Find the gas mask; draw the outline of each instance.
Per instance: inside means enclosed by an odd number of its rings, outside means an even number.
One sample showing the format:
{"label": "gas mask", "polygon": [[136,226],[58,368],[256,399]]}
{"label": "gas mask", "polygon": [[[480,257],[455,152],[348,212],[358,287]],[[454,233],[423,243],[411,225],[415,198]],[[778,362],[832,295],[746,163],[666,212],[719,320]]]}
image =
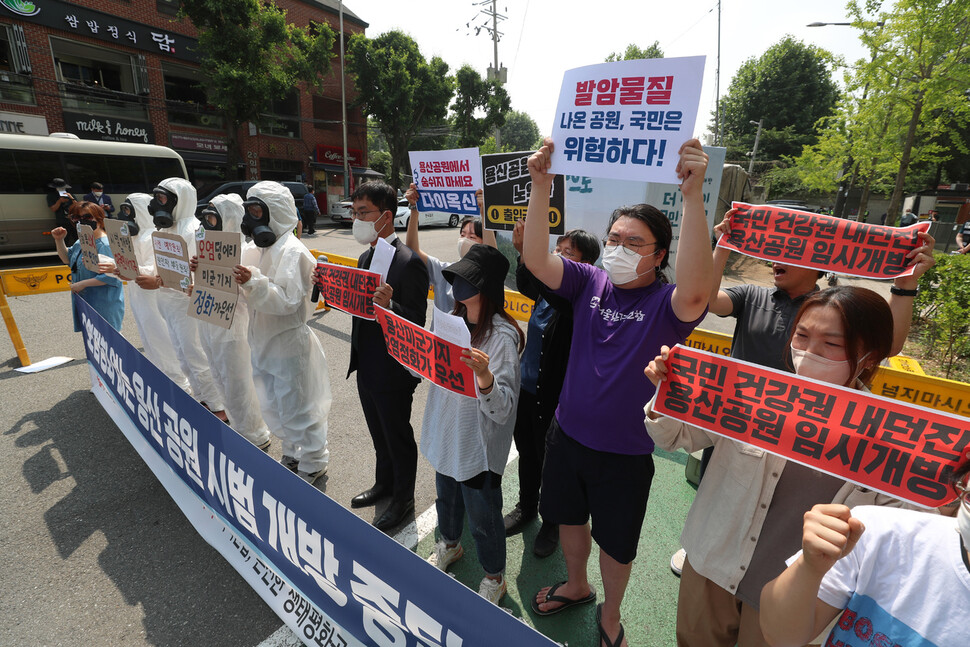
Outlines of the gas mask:
{"label": "gas mask", "polygon": [[161,186],[158,186],[153,189],[153,198],[148,207],[149,213],[153,216],[153,220],[156,228],[160,229],[171,228],[174,224],[174,213],[177,203],[177,195],[171,191]]}
{"label": "gas mask", "polygon": [[251,238],[257,247],[265,248],[275,244],[277,237],[270,227],[270,220],[269,209],[263,201],[257,198],[250,198],[243,202],[245,213],[241,225],[241,230],[243,234]]}
{"label": "gas mask", "polygon": [[205,230],[212,231],[223,231],[223,224],[221,216],[216,208],[211,203],[200,213],[199,217],[202,226]]}
{"label": "gas mask", "polygon": [[134,206],[126,199],[120,206],[118,212],[118,219],[128,222],[127,223],[129,234],[133,236],[138,234],[139,228],[135,221],[136,219]]}

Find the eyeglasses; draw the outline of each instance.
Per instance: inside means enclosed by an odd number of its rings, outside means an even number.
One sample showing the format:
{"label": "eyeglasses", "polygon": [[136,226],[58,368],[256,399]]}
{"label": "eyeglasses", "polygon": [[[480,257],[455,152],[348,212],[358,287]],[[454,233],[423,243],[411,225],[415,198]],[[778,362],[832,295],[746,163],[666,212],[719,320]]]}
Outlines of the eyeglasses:
{"label": "eyeglasses", "polygon": [[970,488],[962,483],[958,483],[954,486],[958,493],[961,504],[970,508]]}
{"label": "eyeglasses", "polygon": [[571,248],[565,247],[557,247],[555,252],[561,256],[570,260],[576,260],[579,256],[576,251]]}
{"label": "eyeglasses", "polygon": [[605,248],[613,248],[621,245],[624,252],[632,256],[641,254],[641,249],[651,245],[657,245],[657,242],[648,243],[644,243],[629,239],[621,239],[617,236],[609,236],[601,240]]}
{"label": "eyeglasses", "polygon": [[351,210],[350,215],[352,219],[360,219],[370,213],[382,213],[381,209],[373,209],[375,210],[359,211],[355,211]]}

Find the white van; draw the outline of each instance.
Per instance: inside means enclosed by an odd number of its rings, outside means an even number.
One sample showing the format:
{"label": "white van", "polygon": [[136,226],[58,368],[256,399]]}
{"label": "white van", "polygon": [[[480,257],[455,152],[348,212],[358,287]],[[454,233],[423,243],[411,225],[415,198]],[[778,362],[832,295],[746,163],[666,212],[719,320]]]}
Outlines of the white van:
{"label": "white van", "polygon": [[55,247],[49,231],[56,226],[54,214],[47,205],[46,195],[52,190],[48,186],[54,177],[64,178],[71,187],[70,192],[80,200],[89,192],[91,183],[100,181],[116,207],[132,192],[150,192],[160,180],[170,177],[188,178],[183,159],[174,151],[163,146],[74,139],[57,136],[40,136],[0,134],[0,254],[53,251]]}

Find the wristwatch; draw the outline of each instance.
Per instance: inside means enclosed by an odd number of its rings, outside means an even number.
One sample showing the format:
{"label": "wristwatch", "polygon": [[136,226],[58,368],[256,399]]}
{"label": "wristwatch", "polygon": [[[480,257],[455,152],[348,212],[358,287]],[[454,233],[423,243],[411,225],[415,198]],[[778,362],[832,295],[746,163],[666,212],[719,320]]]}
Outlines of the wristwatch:
{"label": "wristwatch", "polygon": [[902,289],[894,285],[890,287],[890,292],[895,295],[902,296],[910,297],[914,297],[918,295],[918,289]]}

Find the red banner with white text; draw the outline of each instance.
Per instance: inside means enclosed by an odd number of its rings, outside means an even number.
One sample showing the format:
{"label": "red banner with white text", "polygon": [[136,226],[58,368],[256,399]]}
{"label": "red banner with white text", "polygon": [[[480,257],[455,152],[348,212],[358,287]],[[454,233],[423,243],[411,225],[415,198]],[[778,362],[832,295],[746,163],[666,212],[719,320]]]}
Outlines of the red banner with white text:
{"label": "red banner with white text", "polygon": [[880,492],[927,507],[937,507],[954,500],[957,495],[950,483],[950,476],[970,443],[970,419],[945,413],[814,380],[678,345],[669,353],[667,379],[659,386],[653,410],[725,437],[747,443],[784,458]]}
{"label": "red banner with white text", "polygon": [[380,275],[374,272],[346,266],[318,262],[314,281],[328,305],[354,316],[369,320],[375,320],[374,293],[380,283]]}

